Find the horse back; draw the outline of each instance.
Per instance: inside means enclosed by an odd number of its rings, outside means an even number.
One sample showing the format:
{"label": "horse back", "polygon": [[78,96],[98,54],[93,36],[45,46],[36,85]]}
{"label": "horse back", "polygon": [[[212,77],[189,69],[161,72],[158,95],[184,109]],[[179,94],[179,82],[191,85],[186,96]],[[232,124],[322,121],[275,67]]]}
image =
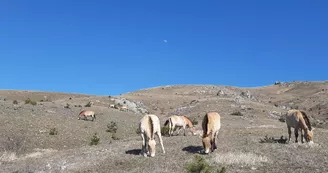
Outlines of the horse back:
{"label": "horse back", "polygon": [[202,124],[203,132],[203,136],[206,136],[210,134],[211,132],[214,133],[220,129],[221,125],[220,119],[220,115],[216,112],[208,112],[204,117]]}
{"label": "horse back", "polygon": [[306,123],[303,117],[303,116],[302,112],[298,110],[292,109],[293,110],[289,110],[286,115],[286,124],[291,127],[296,128],[302,127],[300,126],[306,127]]}

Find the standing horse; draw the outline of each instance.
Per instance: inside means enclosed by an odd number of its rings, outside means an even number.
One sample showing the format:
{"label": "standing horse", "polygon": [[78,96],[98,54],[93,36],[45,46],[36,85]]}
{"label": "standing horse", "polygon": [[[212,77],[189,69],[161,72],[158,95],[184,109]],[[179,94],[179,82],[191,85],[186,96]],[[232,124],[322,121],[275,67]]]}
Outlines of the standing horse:
{"label": "standing horse", "polygon": [[162,139],[161,134],[161,130],[159,118],[155,115],[149,114],[150,115],[146,115],[140,120],[139,127],[141,133],[141,137],[143,141],[142,146],[141,154],[143,154],[146,158],[149,153],[151,157],[154,157],[155,156],[156,146],[155,135],[156,133],[158,137],[162,148],[162,152],[165,153],[165,149],[164,148]]}
{"label": "standing horse", "polygon": [[184,136],[186,136],[185,130],[187,125],[188,125],[190,129],[194,136],[195,134],[196,136],[196,131],[191,120],[187,117],[185,116],[181,116],[173,115],[169,117],[164,124],[164,126],[170,125],[169,126],[169,136],[173,135],[173,130],[174,132],[175,127],[180,127],[180,128],[177,133],[177,135],[178,135],[181,129],[181,126],[184,130]]}
{"label": "standing horse", "polygon": [[96,118],[95,112],[86,110],[84,110],[80,112],[78,118],[79,121],[81,118],[82,117],[84,117],[84,119],[87,119],[87,117],[91,117],[93,122]]}
{"label": "standing horse", "polygon": [[[313,141],[313,129],[315,128],[312,128],[308,117],[303,111],[293,109],[288,111],[287,112],[286,117],[286,121],[289,137],[288,142],[290,141],[291,137],[291,128],[293,127],[294,129],[295,139],[296,137],[295,142],[298,143],[298,132],[300,128],[301,134],[301,142],[304,143],[303,138],[304,137],[306,141],[312,143]],[[303,133],[303,129],[304,131],[304,136]]]}
{"label": "standing horse", "polygon": [[210,151],[212,152],[216,149],[217,149],[216,143],[216,139],[218,136],[219,131],[221,127],[220,115],[216,112],[208,112],[204,117],[202,123],[203,134],[202,139],[203,146],[205,151],[204,151],[207,155]]}

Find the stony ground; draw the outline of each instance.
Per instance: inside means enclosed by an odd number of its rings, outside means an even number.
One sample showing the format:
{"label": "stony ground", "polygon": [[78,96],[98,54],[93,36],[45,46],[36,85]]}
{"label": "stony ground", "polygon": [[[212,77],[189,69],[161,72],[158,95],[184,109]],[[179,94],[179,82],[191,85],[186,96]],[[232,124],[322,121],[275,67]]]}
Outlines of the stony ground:
{"label": "stony ground", "polygon": [[[328,132],[326,124],[327,114],[328,82],[294,82],[256,88],[241,88],[217,86],[165,86],[137,91],[114,97],[102,96],[92,96],[77,94],[35,92],[25,91],[0,91],[0,172],[125,172],[187,172],[186,166],[193,161],[196,155],[202,156],[209,164],[217,169],[225,167],[227,172],[327,172],[328,152],[326,145],[328,141]],[[162,124],[170,114],[186,115],[200,124],[205,112],[214,110],[219,112],[222,116],[222,127],[219,135],[218,148],[215,152],[208,155],[198,154],[202,148],[200,135],[192,136],[189,132],[186,137],[181,134],[173,137],[163,137],[166,154],[162,153],[158,143],[155,158],[145,158],[139,154],[141,147],[141,138],[136,132],[139,120],[147,112],[158,115]],[[315,127],[313,145],[291,142],[287,144],[283,143],[274,143],[268,139],[264,144],[259,141],[267,136],[278,140],[281,136],[286,137],[287,131],[285,123],[278,120],[288,109],[297,107],[306,111]],[[77,114],[84,109],[94,110],[97,114],[97,119],[93,121],[77,120]],[[106,132],[107,126],[111,122],[115,122],[118,128],[114,140],[111,132]],[[127,112],[109,108],[109,104],[123,104],[130,108]],[[90,146],[91,139],[95,132],[100,139],[99,144]],[[33,101],[37,101],[37,105],[24,104],[28,98]],[[57,129],[58,135],[49,135],[50,129]],[[93,103],[91,107],[83,107],[89,102]],[[230,115],[239,111],[240,115]],[[201,132],[201,127],[197,125],[197,129]],[[14,104],[15,99],[19,104]]]}

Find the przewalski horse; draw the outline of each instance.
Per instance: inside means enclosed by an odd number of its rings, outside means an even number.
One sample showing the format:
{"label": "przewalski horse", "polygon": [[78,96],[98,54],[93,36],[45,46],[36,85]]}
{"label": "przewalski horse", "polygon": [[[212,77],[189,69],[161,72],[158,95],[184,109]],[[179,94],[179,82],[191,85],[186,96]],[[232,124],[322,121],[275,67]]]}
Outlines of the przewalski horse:
{"label": "przewalski horse", "polygon": [[202,126],[203,132],[202,141],[204,149],[205,154],[207,154],[211,151],[212,152],[216,149],[217,149],[216,143],[216,139],[218,136],[219,131],[221,127],[220,115],[216,112],[208,112],[204,117],[202,122]]}
{"label": "przewalski horse", "polygon": [[[304,143],[303,138],[304,137],[307,143],[308,142],[313,143],[313,132],[314,128],[312,128],[308,117],[303,111],[293,109],[288,111],[287,110],[286,118],[286,122],[289,136],[288,141],[289,142],[291,138],[291,128],[294,128],[295,140],[296,143],[298,143],[298,132],[300,128],[301,134],[301,142]],[[303,136],[303,132],[304,130],[304,134]]]}
{"label": "przewalski horse", "polygon": [[80,112],[78,118],[79,121],[81,118],[81,117],[85,117],[83,118],[86,119],[89,117],[93,118],[92,119],[93,122],[96,118],[96,116],[95,112],[87,110],[84,110]]}
{"label": "przewalski horse", "polygon": [[177,135],[178,135],[181,129],[181,126],[184,130],[184,136],[186,136],[186,132],[185,131],[187,125],[194,136],[195,134],[196,136],[196,131],[191,120],[187,117],[185,116],[181,116],[173,115],[169,117],[164,124],[164,126],[167,126],[168,124],[169,130],[169,136],[172,136],[174,131],[175,127],[180,127],[180,128],[177,133]]}
{"label": "przewalski horse", "polygon": [[155,115],[151,114],[147,115],[146,115],[140,120],[139,127],[141,133],[141,137],[143,141],[142,146],[141,154],[146,157],[150,154],[151,157],[154,157],[155,155],[156,148],[155,133],[158,137],[162,148],[162,152],[165,153],[165,149],[164,148],[162,139],[161,134],[161,130],[159,118]]}

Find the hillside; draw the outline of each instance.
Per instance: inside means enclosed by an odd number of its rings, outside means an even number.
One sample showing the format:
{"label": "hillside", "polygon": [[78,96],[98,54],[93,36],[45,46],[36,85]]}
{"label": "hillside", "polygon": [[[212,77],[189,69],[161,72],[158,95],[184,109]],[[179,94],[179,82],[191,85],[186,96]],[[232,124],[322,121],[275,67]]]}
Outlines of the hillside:
{"label": "hillside", "polygon": [[[144,114],[153,113],[159,116],[162,125],[171,114],[186,115],[198,123],[197,127],[199,135],[201,131],[200,122],[207,111],[218,111],[222,117],[222,128],[219,135],[218,150],[208,155],[201,155],[212,165],[219,167],[226,167],[227,172],[278,172],[297,171],[326,172],[328,150],[324,146],[328,141],[327,129],[328,109],[328,82],[298,82],[278,83],[274,85],[252,88],[241,88],[229,86],[203,85],[185,85],[163,86],[130,92],[119,96],[98,96],[78,94],[28,91],[0,90],[0,164],[2,172],[169,172],[186,172],[185,166],[192,161],[202,147],[200,136],[192,136],[189,132],[187,136],[179,135],[171,137],[163,137],[166,154],[162,154],[158,144],[155,158],[145,158],[139,155],[142,141],[140,137],[136,132],[139,121]],[[277,138],[288,136],[285,122],[278,121],[286,111],[292,108],[297,108],[305,111],[311,118],[311,122],[315,128],[314,135],[315,145],[301,144],[259,143],[265,136]],[[77,120],[78,113],[85,109],[96,111],[96,121]],[[110,122],[115,122],[117,126],[117,131],[113,136],[110,132],[106,132],[107,126]],[[90,146],[91,137],[96,133],[100,140],[99,144]],[[128,107],[127,111],[118,109],[122,105]],[[58,132],[55,136],[49,134],[51,130]],[[92,107],[85,107],[89,102]],[[292,134],[292,142],[296,138]],[[115,105],[115,109],[108,106]]]}

